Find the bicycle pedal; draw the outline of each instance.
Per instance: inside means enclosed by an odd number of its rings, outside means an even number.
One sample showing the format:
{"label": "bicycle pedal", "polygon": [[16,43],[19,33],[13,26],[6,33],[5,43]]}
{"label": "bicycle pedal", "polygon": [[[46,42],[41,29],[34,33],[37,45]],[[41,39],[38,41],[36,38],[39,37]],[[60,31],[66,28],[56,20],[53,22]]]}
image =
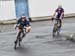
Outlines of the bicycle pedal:
{"label": "bicycle pedal", "polygon": [[14,49],[16,50],[17,48],[15,45]]}
{"label": "bicycle pedal", "polygon": [[14,49],[18,48],[16,47],[17,45],[14,41],[15,44]]}
{"label": "bicycle pedal", "polygon": [[17,42],[18,41],[14,41],[15,45]]}

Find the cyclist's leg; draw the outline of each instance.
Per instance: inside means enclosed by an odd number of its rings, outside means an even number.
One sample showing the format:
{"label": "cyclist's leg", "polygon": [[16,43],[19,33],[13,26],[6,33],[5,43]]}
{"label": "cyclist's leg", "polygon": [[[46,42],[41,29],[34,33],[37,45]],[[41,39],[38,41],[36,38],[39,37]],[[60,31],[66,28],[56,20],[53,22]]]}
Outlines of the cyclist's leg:
{"label": "cyclist's leg", "polygon": [[19,40],[22,29],[21,30],[18,26],[17,29],[18,30],[17,33],[17,37],[15,43]]}
{"label": "cyclist's leg", "polygon": [[27,34],[24,32],[24,28],[22,31],[23,36],[22,34],[22,38]]}
{"label": "cyclist's leg", "polygon": [[58,18],[56,19],[58,24],[59,24],[59,28],[61,28],[62,24],[62,20],[60,19],[60,15],[56,17]]}
{"label": "cyclist's leg", "polygon": [[56,19],[57,25],[59,21],[59,16],[57,14]]}
{"label": "cyclist's leg", "polygon": [[62,20],[60,18],[59,21],[60,27],[59,28],[63,27],[62,26]]}
{"label": "cyclist's leg", "polygon": [[26,34],[30,32],[31,28],[30,26],[29,26],[25,28],[25,34],[24,32],[23,37],[27,35]]}
{"label": "cyclist's leg", "polygon": [[61,17],[61,15],[57,15],[56,20],[57,18],[57,23],[59,23],[59,28],[61,28],[62,24],[62,20],[60,19],[63,19],[59,17]]}

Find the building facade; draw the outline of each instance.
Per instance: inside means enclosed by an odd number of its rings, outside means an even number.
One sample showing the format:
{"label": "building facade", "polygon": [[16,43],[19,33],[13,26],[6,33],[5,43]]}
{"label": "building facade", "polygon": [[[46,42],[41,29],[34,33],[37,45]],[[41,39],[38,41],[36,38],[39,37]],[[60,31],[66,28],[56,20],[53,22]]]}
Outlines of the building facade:
{"label": "building facade", "polygon": [[28,0],[0,0],[0,20],[9,20],[18,18],[23,15],[27,16],[28,17],[29,17],[28,4]]}
{"label": "building facade", "polygon": [[0,20],[9,20],[18,18],[23,15],[24,15],[28,17],[33,17],[31,18],[36,17],[38,17],[49,16],[53,14],[58,5],[62,5],[63,9],[64,7],[65,13],[66,14],[75,13],[75,11],[74,4],[75,6],[74,0],[68,0],[70,1],[64,0],[0,0]]}

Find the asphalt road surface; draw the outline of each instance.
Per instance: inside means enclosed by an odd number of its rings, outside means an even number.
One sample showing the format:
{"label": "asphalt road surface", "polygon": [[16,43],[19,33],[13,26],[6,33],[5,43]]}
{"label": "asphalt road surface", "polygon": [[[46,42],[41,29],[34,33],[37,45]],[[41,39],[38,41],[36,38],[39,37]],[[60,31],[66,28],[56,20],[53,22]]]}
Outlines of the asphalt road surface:
{"label": "asphalt road surface", "polygon": [[32,28],[30,34],[29,32],[25,38],[24,38],[22,42],[21,47],[18,47],[15,51],[14,48],[14,41],[16,38],[16,30],[14,30],[13,25],[0,25],[0,33],[1,31],[0,36],[0,56],[75,56],[75,42],[74,42],[67,40],[66,41],[66,36],[70,36],[72,33],[75,34],[75,18],[70,18],[68,19],[64,19],[63,21],[63,25],[60,33],[60,37],[53,38],[52,35],[53,22],[49,21],[45,21],[33,22],[31,24]]}

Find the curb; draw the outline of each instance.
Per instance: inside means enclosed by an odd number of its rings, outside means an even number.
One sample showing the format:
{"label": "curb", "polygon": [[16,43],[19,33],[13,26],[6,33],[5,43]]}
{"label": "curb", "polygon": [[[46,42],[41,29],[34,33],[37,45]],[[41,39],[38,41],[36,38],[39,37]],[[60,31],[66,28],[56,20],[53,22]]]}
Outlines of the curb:
{"label": "curb", "polygon": [[16,23],[16,19],[12,20],[8,20],[0,21],[0,25],[3,25],[14,24]]}
{"label": "curb", "polygon": [[[30,18],[30,22],[31,22],[44,21],[51,20],[51,17],[53,16],[44,16],[42,17],[32,17]],[[16,19],[12,19],[14,20],[6,20],[0,21],[0,25],[3,25],[14,24],[16,23]],[[73,14],[65,14],[64,18],[66,19],[69,18],[75,18],[75,13],[71,13]]]}

